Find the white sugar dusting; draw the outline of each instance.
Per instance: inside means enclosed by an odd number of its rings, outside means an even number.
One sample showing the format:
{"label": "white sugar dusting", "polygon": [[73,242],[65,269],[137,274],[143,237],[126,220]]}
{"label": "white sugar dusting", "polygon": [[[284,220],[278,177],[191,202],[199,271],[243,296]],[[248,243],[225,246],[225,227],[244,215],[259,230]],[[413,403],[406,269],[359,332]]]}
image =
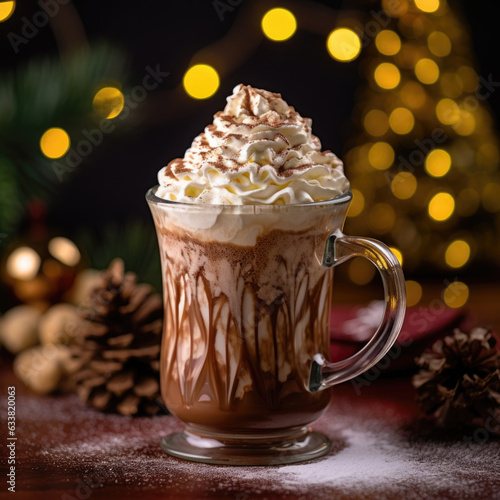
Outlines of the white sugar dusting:
{"label": "white sugar dusting", "polygon": [[[411,421],[407,410],[372,400],[337,397],[325,416],[312,427],[329,436],[334,444],[333,451],[325,457],[308,463],[270,467],[238,467],[214,466],[177,460],[163,453],[159,447],[160,437],[183,428],[173,417],[131,418],[103,414],[83,406],[77,398],[41,398],[24,396],[18,398],[17,412],[19,441],[19,451],[26,449],[36,464],[30,471],[49,469],[54,472],[54,485],[61,483],[61,477],[80,477],[93,484],[93,488],[124,487],[139,490],[143,488],[163,491],[188,492],[197,498],[207,496],[245,500],[279,496],[309,500],[311,494],[316,499],[376,499],[402,498],[406,500],[454,498],[467,499],[500,499],[500,476],[498,472],[500,456],[500,442],[492,438],[481,444],[462,440],[419,438],[404,428]],[[3,420],[7,408],[3,399],[0,411]],[[40,427],[46,428],[50,425],[50,433],[41,432]]]}

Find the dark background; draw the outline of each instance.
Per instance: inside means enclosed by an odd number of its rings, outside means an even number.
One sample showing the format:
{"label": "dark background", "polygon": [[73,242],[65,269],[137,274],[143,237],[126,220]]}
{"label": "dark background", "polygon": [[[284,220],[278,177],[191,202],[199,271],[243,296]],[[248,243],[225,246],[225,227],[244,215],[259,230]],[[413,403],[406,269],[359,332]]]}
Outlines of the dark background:
{"label": "dark background", "polygon": [[[149,217],[143,195],[148,188],[155,184],[157,171],[172,158],[182,156],[191,141],[223,106],[233,87],[240,82],[282,93],[285,99],[302,114],[313,118],[313,132],[321,138],[324,147],[341,155],[351,130],[350,118],[357,87],[361,82],[358,72],[359,59],[349,64],[334,61],[325,50],[325,37],[300,29],[301,18],[297,15],[299,27],[295,35],[287,42],[275,43],[263,37],[257,42],[255,51],[236,69],[222,76],[219,90],[213,97],[200,101],[191,99],[180,89],[183,75],[197,52],[227,34],[236,21],[249,23],[257,2],[246,0],[224,12],[222,21],[212,1],[144,1],[135,3],[110,0],[104,2],[89,0],[74,2],[90,43],[104,39],[124,49],[130,69],[129,88],[140,83],[148,65],[170,72],[169,77],[141,103],[129,119],[130,129],[126,135],[109,134],[102,143],[67,179],[60,187],[56,201],[50,209],[50,224],[67,231],[76,226],[99,226],[110,220],[118,221]],[[462,12],[470,30],[472,47],[477,59],[477,72],[499,81],[497,40],[498,23],[493,11],[494,2],[452,1],[451,5]],[[17,3],[15,15],[0,26],[1,72],[17,67],[40,55],[49,53],[58,54],[56,41],[50,26],[41,28],[34,41],[20,47],[19,55],[15,55],[6,38],[8,32],[20,33],[22,26],[22,15],[31,18],[40,7],[33,1]],[[348,8],[361,17],[370,15],[370,10],[380,8],[376,2],[365,1],[315,2],[336,8],[342,13]],[[265,2],[263,8],[267,10],[273,6],[306,6],[314,2],[294,2]],[[494,93],[489,100],[497,121],[500,108],[500,95]],[[242,35],[242,48],[248,44]],[[261,31],[258,23],[253,31]]]}

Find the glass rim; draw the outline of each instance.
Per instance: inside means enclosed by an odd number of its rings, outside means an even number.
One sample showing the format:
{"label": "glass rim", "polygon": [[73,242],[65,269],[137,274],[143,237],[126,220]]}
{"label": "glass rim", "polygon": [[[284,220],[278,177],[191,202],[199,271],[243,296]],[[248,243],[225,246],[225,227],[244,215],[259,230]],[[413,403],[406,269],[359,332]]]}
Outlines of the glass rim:
{"label": "glass rim", "polygon": [[178,202],[157,197],[155,194],[160,185],[156,185],[148,190],[145,197],[148,203],[172,208],[175,210],[185,209],[184,210],[211,212],[256,213],[292,211],[296,209],[313,208],[318,208],[348,204],[352,198],[352,194],[351,189],[345,192],[332,199],[310,203],[290,204],[277,205],[273,204],[232,205],[228,204],[205,204]]}

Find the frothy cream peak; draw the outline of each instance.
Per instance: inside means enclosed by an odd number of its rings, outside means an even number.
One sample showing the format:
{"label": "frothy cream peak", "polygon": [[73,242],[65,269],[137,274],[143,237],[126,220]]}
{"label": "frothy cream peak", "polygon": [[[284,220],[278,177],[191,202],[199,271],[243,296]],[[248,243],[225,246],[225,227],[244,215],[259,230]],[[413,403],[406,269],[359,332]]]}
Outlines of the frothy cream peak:
{"label": "frothy cream peak", "polygon": [[214,121],[195,139],[183,158],[172,161],[158,173],[160,186],[157,196],[173,201],[218,204],[279,204],[306,203],[331,199],[346,191],[350,185],[344,175],[342,162],[330,151],[322,151],[319,139],[311,133],[311,119],[304,118],[283,100],[280,94],[241,85],[236,86],[224,109],[214,115]]}

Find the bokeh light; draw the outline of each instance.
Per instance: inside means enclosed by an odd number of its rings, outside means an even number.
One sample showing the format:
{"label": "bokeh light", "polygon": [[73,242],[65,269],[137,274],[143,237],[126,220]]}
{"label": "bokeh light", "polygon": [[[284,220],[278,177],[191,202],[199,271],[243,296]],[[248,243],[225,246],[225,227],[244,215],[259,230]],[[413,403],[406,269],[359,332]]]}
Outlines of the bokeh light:
{"label": "bokeh light", "polygon": [[443,299],[446,305],[452,308],[459,308],[463,306],[467,302],[469,295],[469,289],[465,283],[459,281],[455,281],[447,286],[443,293]]}
{"label": "bokeh light", "polygon": [[457,197],[456,210],[458,214],[463,217],[471,216],[479,209],[480,203],[480,198],[479,194],[475,189],[471,188],[465,188],[459,193]]}
{"label": "bokeh light", "polygon": [[385,142],[375,142],[370,148],[368,152],[368,160],[371,166],[378,170],[385,170],[391,167],[394,161],[395,157],[394,150],[391,145]]}
{"label": "bokeh light", "polygon": [[441,177],[447,174],[451,167],[451,158],[450,154],[446,151],[442,149],[435,149],[430,152],[426,158],[425,163],[425,169],[430,176],[435,177]]}
{"label": "bokeh light", "polygon": [[396,1],[392,0],[382,0],[382,7],[384,11],[388,13],[391,17],[396,18],[402,17],[409,9],[409,4],[408,0],[400,0]]}
{"label": "bokeh light", "polygon": [[464,89],[467,92],[474,92],[478,85],[479,81],[478,76],[475,70],[468,66],[462,65],[457,69],[457,74],[461,81]]}
{"label": "bokeh light", "polygon": [[15,249],[8,257],[6,263],[6,272],[9,277],[21,280],[32,280],[38,273],[41,262],[41,257],[34,249],[25,246]]}
{"label": "bokeh light", "polygon": [[452,126],[456,133],[463,136],[471,135],[474,131],[476,127],[476,121],[473,114],[470,112],[465,110],[461,110],[459,120],[454,124]]}
{"label": "bokeh light", "polygon": [[438,80],[439,76],[439,68],[436,62],[431,59],[427,58],[422,58],[416,63],[415,68],[415,74],[417,78],[421,83],[429,85],[434,83]]}
{"label": "bokeh light", "polygon": [[215,94],[215,93],[219,87],[220,81],[218,73],[212,66],[204,64],[199,64],[191,67],[185,74],[183,80],[183,84],[186,92],[192,97],[198,99],[205,99],[210,97]]}
{"label": "bokeh light", "polygon": [[388,131],[389,127],[389,122],[387,114],[383,111],[378,109],[371,109],[365,116],[363,120],[364,127],[367,132],[371,135],[375,137],[379,137],[384,135]]}
{"label": "bokeh light", "polygon": [[459,239],[450,243],[447,248],[445,252],[445,261],[448,266],[454,268],[459,268],[465,265],[468,261],[470,257],[471,251],[470,245],[464,240]]}
{"label": "bokeh light", "polygon": [[426,98],[426,93],[422,86],[417,82],[409,81],[404,84],[401,88],[400,94],[402,102],[412,109],[416,109],[420,108],[425,104]]}
{"label": "bokeh light", "polygon": [[401,266],[403,266],[403,255],[401,251],[398,248],[394,247],[389,247],[389,248],[396,257]]}
{"label": "bokeh light", "polygon": [[405,284],[406,284],[406,288],[407,306],[410,307],[414,306],[420,302],[422,295],[423,290],[421,285],[417,282],[412,280],[407,280]]}
{"label": "bokeh light", "polygon": [[417,8],[424,12],[429,13],[436,12],[434,11],[438,10],[440,4],[439,0],[415,0],[415,4]]}
{"label": "bokeh light", "polygon": [[483,189],[481,195],[482,204],[485,210],[492,212],[496,212],[500,211],[500,184],[495,182],[489,182]]}
{"label": "bokeh light", "polygon": [[392,111],[389,117],[389,124],[391,129],[396,133],[402,135],[407,134],[413,129],[415,121],[413,115],[409,109],[402,107],[398,107]]}
{"label": "bokeh light", "polygon": [[401,48],[401,40],[397,33],[391,30],[383,30],[375,37],[375,43],[377,48],[380,53],[384,55],[391,56],[397,54]]}
{"label": "bokeh light", "polygon": [[439,82],[442,92],[445,96],[453,98],[457,98],[462,94],[463,90],[463,84],[461,80],[457,74],[453,72],[446,72],[441,75]]}
{"label": "bokeh light", "polygon": [[394,195],[398,198],[403,200],[411,198],[415,194],[417,187],[417,181],[416,177],[412,174],[408,172],[399,172],[393,179],[391,183],[391,189]]}
{"label": "bokeh light", "polygon": [[275,8],[268,11],[264,16],[261,23],[262,29],[266,37],[274,41],[283,41],[288,39],[296,32],[297,26],[296,18],[291,11],[283,8]]}
{"label": "bokeh light", "polygon": [[453,197],[448,193],[444,192],[440,192],[433,196],[429,203],[428,208],[428,212],[431,218],[437,221],[442,221],[446,220],[453,214],[455,207],[455,202]]}
{"label": "bokeh light", "polygon": [[358,35],[352,30],[348,28],[339,28],[332,31],[327,38],[327,48],[331,56],[335,59],[342,62],[348,62],[357,58],[361,50],[361,41]]}
{"label": "bokeh light", "polygon": [[62,128],[54,127],[56,128],[51,128],[45,131],[40,140],[40,147],[43,154],[47,157],[53,159],[59,158],[65,155],[70,146],[70,139],[68,133]]}
{"label": "bokeh light", "polygon": [[376,82],[381,88],[386,89],[392,89],[396,87],[400,82],[401,77],[399,69],[392,63],[384,62],[377,66],[374,72],[374,78]]}
{"label": "bokeh light", "polygon": [[119,115],[123,109],[125,101],[123,93],[118,88],[112,87],[104,87],[97,92],[93,100],[93,107],[96,113],[105,118],[111,119]]}
{"label": "bokeh light", "polygon": [[444,57],[450,54],[452,46],[450,40],[446,34],[438,31],[433,31],[435,32],[430,33],[427,39],[427,44],[432,54],[439,57]]}
{"label": "bokeh light", "polygon": [[48,246],[49,253],[55,258],[64,264],[71,267],[76,265],[80,262],[81,258],[80,252],[74,243],[70,240],[64,237],[54,237],[49,241]]}
{"label": "bokeh light", "polygon": [[356,258],[349,261],[348,271],[348,275],[350,280],[354,283],[358,285],[366,285],[372,280],[375,275],[376,270],[373,264],[371,264],[368,260],[360,258]]}
{"label": "bokeh light", "polygon": [[436,116],[440,122],[446,125],[452,125],[456,123],[460,120],[460,110],[456,102],[451,99],[447,98],[443,98],[437,103],[436,108]]}
{"label": "bokeh light", "polygon": [[353,196],[347,215],[349,217],[355,217],[361,214],[364,208],[365,204],[365,200],[363,195],[361,191],[357,189],[352,189],[351,191]]}
{"label": "bokeh light", "polygon": [[375,232],[380,233],[385,233],[389,231],[393,226],[395,221],[396,215],[394,209],[390,204],[381,202],[374,204],[369,211],[368,221],[370,226]]}
{"label": "bokeh light", "polygon": [[9,19],[12,15],[15,9],[16,3],[15,1],[6,1],[4,2],[0,2],[0,22],[3,22]]}

